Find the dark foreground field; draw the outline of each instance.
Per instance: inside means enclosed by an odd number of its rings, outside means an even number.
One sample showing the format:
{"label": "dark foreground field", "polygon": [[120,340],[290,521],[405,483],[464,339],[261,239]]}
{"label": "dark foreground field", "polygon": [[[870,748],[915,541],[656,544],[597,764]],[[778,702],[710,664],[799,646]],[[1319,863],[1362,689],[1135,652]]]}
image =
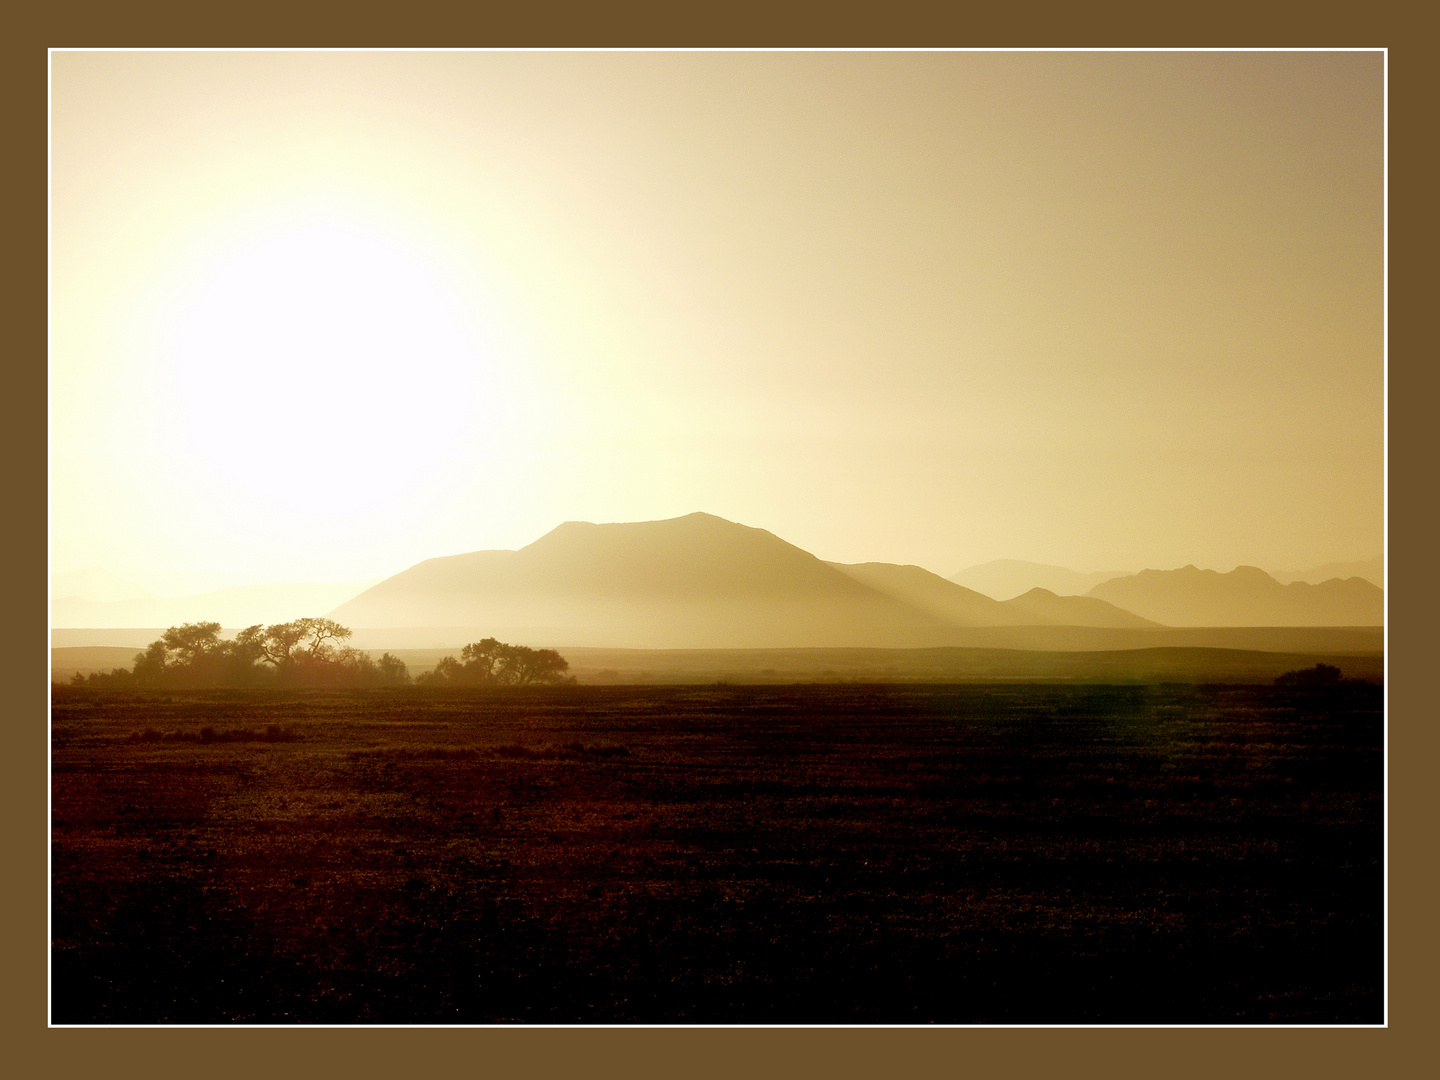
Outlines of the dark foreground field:
{"label": "dark foreground field", "polygon": [[570,687],[535,692],[205,693],[140,696],[56,689],[53,712],[53,1019],[55,1023],[1378,1023],[1383,1020],[1382,695],[1376,686],[1297,690],[1249,686],[852,686]]}

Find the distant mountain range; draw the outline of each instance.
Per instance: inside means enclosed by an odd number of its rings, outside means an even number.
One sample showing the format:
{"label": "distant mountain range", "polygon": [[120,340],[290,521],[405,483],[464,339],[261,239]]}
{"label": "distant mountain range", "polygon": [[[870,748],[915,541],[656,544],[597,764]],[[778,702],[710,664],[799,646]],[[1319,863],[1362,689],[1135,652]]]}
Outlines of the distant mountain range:
{"label": "distant mountain range", "polygon": [[[575,645],[645,648],[916,647],[973,642],[975,628],[1055,626],[1141,630],[1162,624],[1195,626],[1378,625],[1382,620],[1373,585],[1282,585],[1260,571],[1204,578],[1188,608],[1182,603],[1194,569],[1149,572],[1103,581],[1085,596],[1063,596],[1038,587],[1002,602],[912,565],[827,563],[765,531],[699,513],[664,521],[612,524],[568,522],[519,551],[485,551],[428,560],[367,590],[330,613],[336,620],[356,628],[474,627],[478,633]],[[1126,580],[1138,583],[1122,590],[1125,604],[1103,592]],[[1219,589],[1215,603],[1204,601],[1207,585]]]}
{"label": "distant mountain range", "polygon": [[1024,594],[1002,602],[938,576],[917,566],[874,563],[848,565],[831,563],[836,568],[876,590],[960,627],[1058,625],[1127,628],[1155,627],[1159,624],[1124,611],[1102,600],[1077,596],[1061,596],[1050,590],[1035,588]]}
{"label": "distant mountain range", "polygon": [[1170,626],[1377,626],[1384,622],[1384,595],[1381,589],[1363,578],[1333,579],[1316,584],[1301,582],[1282,584],[1259,568],[1242,566],[1226,574],[1190,566],[1170,571],[1151,570],[1101,583],[1087,594]]}
{"label": "distant mountain range", "polygon": [[[828,563],[766,531],[698,513],[665,521],[607,524],[567,522],[519,551],[481,551],[428,560],[368,587],[347,585],[272,585],[231,588],[173,600],[146,596],[100,600],[53,593],[51,625],[56,628],[162,627],[212,619],[231,629],[325,613],[357,631],[356,638],[401,637],[419,646],[490,636],[532,644],[659,649],[862,647],[1136,648],[1167,627],[1380,627],[1385,599],[1380,588],[1361,577],[1286,584],[1251,566],[1226,574],[1194,568],[1086,574],[1040,564],[1001,559],[956,575],[1001,593],[1029,581],[1019,592],[1003,599],[916,566]],[[134,586],[111,576],[90,571],[51,580],[121,596]]]}
{"label": "distant mountain range", "polygon": [[1099,625],[1148,625],[1099,601],[1069,606],[1056,597],[1007,606],[914,566],[830,564],[766,531],[698,513],[665,521],[616,524],[566,523],[520,551],[487,551],[429,560],[385,581],[336,609],[331,617],[353,627],[487,626],[495,636],[540,637],[569,644],[649,648],[920,647],[954,643],[959,628],[1070,623],[1077,618],[1101,618]]}
{"label": "distant mountain range", "polygon": [[1385,581],[1384,556],[1377,556],[1368,560],[1345,562],[1332,562],[1304,571],[1277,572],[1271,576],[1283,584],[1298,582],[1317,584],[1333,579],[1362,578],[1383,589]]}
{"label": "distant mountain range", "polygon": [[[1060,566],[1018,560],[998,559],[957,572],[948,580],[998,600],[1017,597],[1035,588],[1042,588],[1063,596],[1099,595],[1092,590],[1108,581],[1132,576],[1136,572],[1115,570],[1083,573]],[[1382,589],[1384,584],[1384,556],[1377,556],[1373,559],[1350,562],[1332,562],[1303,571],[1277,572],[1271,575],[1280,584],[1299,582],[1318,584],[1334,579],[1362,578]]]}
{"label": "distant mountain range", "polygon": [[999,559],[959,571],[948,580],[999,600],[1014,598],[1038,588],[1063,596],[1080,596],[1105,581],[1128,575],[1134,571],[1119,570],[1082,573],[1063,567],[1019,560]]}

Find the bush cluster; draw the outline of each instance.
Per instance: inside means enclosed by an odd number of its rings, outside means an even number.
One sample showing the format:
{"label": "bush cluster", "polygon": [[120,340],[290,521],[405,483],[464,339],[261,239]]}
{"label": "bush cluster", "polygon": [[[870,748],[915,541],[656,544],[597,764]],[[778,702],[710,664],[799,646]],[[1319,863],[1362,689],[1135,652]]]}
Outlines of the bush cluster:
{"label": "bush cluster", "polygon": [[443,657],[434,670],[417,678],[416,684],[442,686],[520,686],[536,684],[555,684],[567,681],[568,662],[555,650],[505,644],[492,637],[464,646],[459,660],[452,656]]}
{"label": "bush cluster", "polygon": [[171,628],[136,657],[132,669],[115,668],[109,673],[76,674],[71,685],[101,688],[152,688],[185,689],[229,687],[367,687],[408,685],[411,680],[405,663],[387,652],[377,662],[366,653],[338,644],[351,636],[351,630],[325,618],[308,618],[269,626],[255,625],[241,631],[233,640],[222,640],[219,622],[193,623]]}
{"label": "bush cluster", "polygon": [[1289,671],[1276,678],[1275,683],[1281,686],[1324,686],[1339,685],[1343,680],[1340,668],[1318,662],[1314,667]]}
{"label": "bush cluster", "polygon": [[[361,688],[406,686],[412,682],[406,663],[387,652],[375,661],[366,653],[341,644],[353,631],[325,618],[308,618],[269,626],[255,625],[240,631],[233,640],[222,640],[219,622],[194,623],[172,628],[135,657],[133,669],[117,668],[108,673],[75,674],[72,686],[117,689],[178,689],[250,687]],[[448,655],[431,671],[414,680],[416,684],[438,686],[519,686],[575,682],[567,676],[568,662],[553,649],[536,649],[487,639],[464,646],[459,659]]]}

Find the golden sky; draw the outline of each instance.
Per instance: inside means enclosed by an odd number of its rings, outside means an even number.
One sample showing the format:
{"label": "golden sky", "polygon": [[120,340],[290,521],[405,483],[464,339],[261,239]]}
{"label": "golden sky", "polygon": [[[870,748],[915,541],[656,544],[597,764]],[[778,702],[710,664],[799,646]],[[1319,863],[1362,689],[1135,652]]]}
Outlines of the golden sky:
{"label": "golden sky", "polygon": [[431,556],[525,545],[565,520],[634,521],[705,511],[771,531],[827,560],[916,563],[943,575],[998,557],[1091,569],[1258,566],[1281,571],[1379,553],[1384,521],[1384,55],[1366,53],[52,52],[50,457],[52,570],[103,566],[125,577],[200,571],[250,581],[358,581],[389,575]]}

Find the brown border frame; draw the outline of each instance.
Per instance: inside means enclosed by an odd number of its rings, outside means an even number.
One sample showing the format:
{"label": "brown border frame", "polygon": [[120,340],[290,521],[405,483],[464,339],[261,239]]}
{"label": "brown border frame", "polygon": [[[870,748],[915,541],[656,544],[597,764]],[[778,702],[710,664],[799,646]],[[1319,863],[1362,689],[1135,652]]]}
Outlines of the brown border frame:
{"label": "brown border frame", "polygon": [[[371,1076],[451,1065],[503,1075],[688,1072],[724,1076],[747,1072],[914,1076],[965,1071],[1019,1076],[1068,1071],[1087,1061],[1109,1073],[1239,1074],[1408,1075],[1424,1055],[1431,957],[1429,838],[1433,714],[1416,679],[1434,632],[1420,615],[1431,593],[1419,546],[1434,525],[1423,499],[1404,498],[1436,458],[1421,411],[1431,399],[1415,322],[1433,229],[1423,145],[1434,121],[1424,79],[1427,39],[1419,16],[1379,10],[1304,14],[1249,3],[1112,16],[1082,5],[935,11],[902,2],[863,12],[730,7],[627,14],[607,6],[466,11],[422,5],[378,12],[294,4],[235,7],[92,5],[87,3],[17,14],[6,35],[10,157],[8,276],[18,357],[7,432],[18,500],[6,542],[16,571],[4,654],[10,734],[3,789],[6,845],[18,868],[5,895],[5,1042],[22,1075],[81,1076],[134,1067],[150,1075],[337,1072]],[[1389,689],[1390,941],[1389,1024],[1383,1029],[667,1030],[86,1030],[46,1028],[46,738],[45,526],[46,479],[37,445],[45,441],[45,250],[47,47],[168,47],[277,45],[423,47],[451,46],[1210,47],[1385,47],[1389,72],[1390,280],[1389,508],[1390,576],[1408,584],[1390,608]]]}

